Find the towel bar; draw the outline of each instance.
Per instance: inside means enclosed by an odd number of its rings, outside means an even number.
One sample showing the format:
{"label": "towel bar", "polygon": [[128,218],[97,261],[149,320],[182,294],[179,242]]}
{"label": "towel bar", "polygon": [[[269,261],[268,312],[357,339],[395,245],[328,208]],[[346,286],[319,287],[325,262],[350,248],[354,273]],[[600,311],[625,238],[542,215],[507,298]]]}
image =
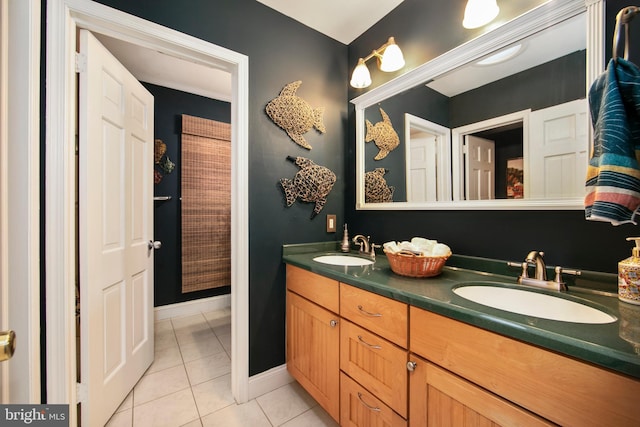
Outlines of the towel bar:
{"label": "towel bar", "polygon": [[628,26],[631,21],[640,11],[640,7],[634,6],[629,6],[620,10],[616,16],[616,25],[615,25],[613,42],[612,57],[614,61],[617,59],[618,48],[620,40],[620,27],[624,26],[625,33],[624,60],[628,59],[629,45],[629,33]]}

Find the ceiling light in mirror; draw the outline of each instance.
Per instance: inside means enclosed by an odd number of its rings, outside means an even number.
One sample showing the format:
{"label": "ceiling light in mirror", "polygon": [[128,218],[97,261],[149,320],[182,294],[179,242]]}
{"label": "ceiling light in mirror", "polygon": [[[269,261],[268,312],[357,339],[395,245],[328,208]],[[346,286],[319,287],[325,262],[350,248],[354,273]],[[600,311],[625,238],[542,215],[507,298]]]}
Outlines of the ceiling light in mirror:
{"label": "ceiling light in mirror", "polygon": [[503,62],[508,60],[512,58],[518,54],[522,50],[523,46],[522,44],[516,44],[500,51],[477,62],[476,64],[483,66],[491,65]]}
{"label": "ceiling light in mirror", "polygon": [[463,22],[463,27],[469,29],[478,28],[491,22],[499,13],[499,8],[497,5],[496,0],[468,0],[465,10]]}

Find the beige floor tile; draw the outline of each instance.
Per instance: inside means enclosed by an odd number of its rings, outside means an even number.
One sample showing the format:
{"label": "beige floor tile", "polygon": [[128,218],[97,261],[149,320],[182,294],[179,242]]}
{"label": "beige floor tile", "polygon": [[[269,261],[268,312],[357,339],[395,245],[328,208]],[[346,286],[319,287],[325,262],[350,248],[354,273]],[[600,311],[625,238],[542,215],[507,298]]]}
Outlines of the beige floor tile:
{"label": "beige floor tile", "polygon": [[176,330],[176,337],[179,345],[183,345],[188,343],[205,341],[215,339],[216,336],[212,329],[205,323],[204,325],[195,325],[188,327],[183,328]]}
{"label": "beige floor tile", "polygon": [[240,405],[235,404],[208,415],[202,418],[203,427],[271,427],[270,422],[255,400],[252,400],[244,404]]}
{"label": "beige floor tile", "polygon": [[178,345],[177,339],[173,329],[162,331],[155,331],[154,338],[154,348],[156,352],[163,349]]}
{"label": "beige floor tile", "polygon": [[231,325],[231,308],[227,308],[210,312],[203,313],[203,314],[211,328],[214,328],[225,325]]}
{"label": "beige floor tile", "polygon": [[190,389],[186,389],[134,407],[134,415],[134,427],[172,427],[181,426],[197,420],[199,416],[192,393]]}
{"label": "beige floor tile", "polygon": [[119,412],[132,408],[133,404],[133,392],[131,391],[123,401],[120,405],[116,411],[116,413]]}
{"label": "beige floor tile", "polygon": [[132,408],[129,408],[120,412],[116,412],[109,420],[105,426],[106,427],[132,427]]}
{"label": "beige floor tile", "polygon": [[263,410],[272,424],[278,426],[292,419],[305,412],[316,404],[309,394],[296,382],[293,382],[256,398],[256,400]]}
{"label": "beige floor tile", "polygon": [[231,333],[223,335],[217,335],[218,339],[229,356],[231,356]]}
{"label": "beige floor tile", "polygon": [[189,389],[190,385],[183,364],[175,367],[170,368],[143,376],[134,388],[134,407],[172,393],[185,389]]}
{"label": "beige floor tile", "polygon": [[185,363],[188,362],[225,351],[223,346],[214,334],[211,338],[198,341],[186,341],[180,345],[180,351],[182,354],[182,358]]}
{"label": "beige floor tile", "polygon": [[165,320],[160,320],[155,322],[154,325],[154,330],[156,333],[159,332],[164,332],[169,330],[172,331],[173,327],[172,323],[170,319],[163,319]]}
{"label": "beige floor tile", "polygon": [[223,352],[185,363],[185,367],[191,384],[192,386],[221,376],[231,372],[231,362],[229,356],[224,352]]}
{"label": "beige floor tile", "polygon": [[229,323],[230,324],[221,325],[214,327],[213,330],[214,331],[216,335],[224,335],[231,334],[231,324]]}
{"label": "beige floor tile", "polygon": [[154,360],[151,365],[145,373],[147,375],[169,368],[177,366],[184,364],[183,363],[182,355],[180,349],[177,344],[175,346],[164,348],[166,349],[156,349],[154,356]]}
{"label": "beige floor tile", "polygon": [[203,324],[208,326],[205,317],[201,314],[196,314],[198,315],[193,315],[181,317],[172,318],[170,319],[174,330],[176,330],[188,327],[195,325],[199,325]]}
{"label": "beige floor tile", "polygon": [[202,427],[202,423],[201,423],[200,419],[198,419],[186,424],[180,427]]}
{"label": "beige floor tile", "polygon": [[235,404],[235,400],[231,392],[231,375],[224,375],[218,378],[198,384],[192,387],[193,392],[197,407],[201,416],[207,415],[230,405]]}
{"label": "beige floor tile", "polygon": [[333,420],[330,415],[319,406],[315,406],[307,411],[282,425],[282,427],[339,427],[339,424]]}

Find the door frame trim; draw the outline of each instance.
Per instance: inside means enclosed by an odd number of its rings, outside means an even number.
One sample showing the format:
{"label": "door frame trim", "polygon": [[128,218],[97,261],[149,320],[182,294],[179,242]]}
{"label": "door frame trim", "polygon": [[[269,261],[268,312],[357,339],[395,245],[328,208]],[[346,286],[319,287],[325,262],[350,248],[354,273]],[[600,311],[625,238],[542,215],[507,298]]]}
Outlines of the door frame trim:
{"label": "door frame trim", "polygon": [[75,58],[76,28],[83,28],[169,54],[175,57],[226,70],[232,74],[231,126],[232,144],[232,224],[231,228],[232,274],[232,355],[231,383],[233,396],[240,403],[248,400],[248,348],[248,175],[248,57],[238,53],[89,0],[48,0],[47,4],[46,115],[45,229],[46,237],[45,250],[46,260],[45,265],[47,309],[47,389],[48,403],[70,403],[71,421],[75,421],[76,386],[75,323],[75,179],[75,113],[77,105],[75,98]]}
{"label": "door frame trim", "polygon": [[11,361],[2,364],[2,403],[39,403],[41,399],[40,288],[40,145],[40,45],[41,6],[39,0],[13,1],[2,0],[1,48],[2,54],[0,77],[1,116],[0,155],[0,278],[2,282],[2,304],[10,304],[11,311],[3,310],[0,325],[4,329],[14,329],[17,336],[17,353]]}

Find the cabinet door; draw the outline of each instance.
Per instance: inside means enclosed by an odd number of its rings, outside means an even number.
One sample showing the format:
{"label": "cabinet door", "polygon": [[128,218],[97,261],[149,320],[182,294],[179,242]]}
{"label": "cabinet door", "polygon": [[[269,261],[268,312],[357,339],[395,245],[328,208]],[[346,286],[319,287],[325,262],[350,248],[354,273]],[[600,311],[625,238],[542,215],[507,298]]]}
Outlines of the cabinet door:
{"label": "cabinet door", "polygon": [[289,372],[330,415],[339,422],[339,329],[338,316],[331,312],[299,296],[291,291],[287,291],[287,308],[286,312],[287,336],[287,368]]}
{"label": "cabinet door", "polygon": [[340,366],[342,370],[359,383],[363,385],[378,398],[390,406],[403,417],[407,418],[407,399],[408,373],[406,368],[407,358],[407,351],[372,333],[346,320],[342,320],[340,331],[341,340],[340,347]]}
{"label": "cabinet door", "polygon": [[343,427],[407,427],[407,422],[390,408],[359,384],[354,381],[345,374],[341,372],[341,414],[340,425]]}
{"label": "cabinet door", "polygon": [[484,426],[506,426],[513,427],[520,426],[529,427],[554,425],[539,417],[467,381],[412,354],[410,358],[416,362],[416,367],[410,374],[410,427],[459,427]]}

